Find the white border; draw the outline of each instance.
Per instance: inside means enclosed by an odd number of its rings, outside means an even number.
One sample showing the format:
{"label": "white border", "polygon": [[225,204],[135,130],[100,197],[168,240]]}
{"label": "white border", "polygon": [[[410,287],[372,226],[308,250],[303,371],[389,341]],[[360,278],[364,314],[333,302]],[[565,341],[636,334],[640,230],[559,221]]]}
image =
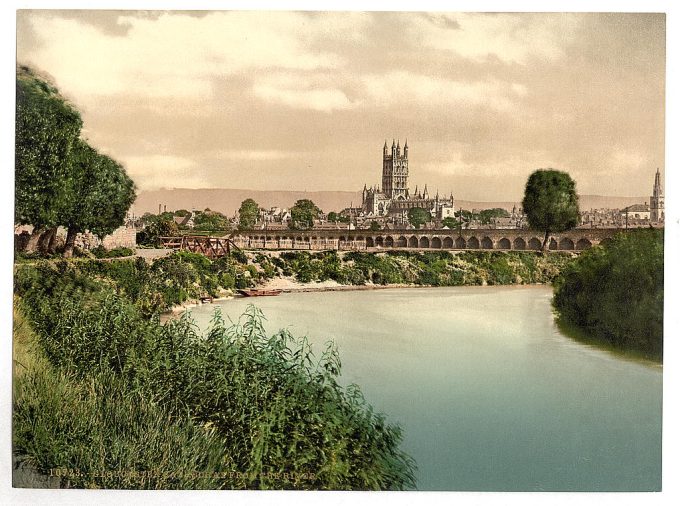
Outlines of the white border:
{"label": "white border", "polygon": [[[300,505],[374,503],[396,505],[412,504],[416,502],[446,504],[454,501],[460,504],[596,504],[600,505],[667,504],[680,496],[678,457],[680,421],[678,417],[678,330],[680,326],[680,314],[677,310],[679,272],[676,265],[680,227],[680,215],[677,197],[679,161],[677,143],[680,99],[671,91],[680,90],[678,75],[678,43],[680,27],[676,17],[680,11],[672,1],[579,0],[546,2],[533,0],[516,2],[490,1],[466,1],[443,2],[435,0],[379,2],[373,0],[337,2],[304,0],[279,2],[259,0],[247,1],[171,1],[127,0],[99,2],[96,6],[83,0],[54,2],[46,0],[16,1],[2,3],[1,47],[3,99],[0,103],[2,132],[0,139],[2,159],[2,179],[0,201],[8,205],[0,215],[2,235],[7,242],[0,252],[3,267],[0,271],[0,319],[3,331],[0,335],[0,502],[14,504],[89,504],[118,505],[122,502],[153,504],[216,504],[226,502],[240,504],[284,503]],[[163,10],[216,10],[220,9],[323,10],[471,11],[600,12],[665,12],[667,41],[666,121],[666,257],[664,398],[663,493],[632,493],[483,493],[437,492],[380,493],[213,491],[160,492],[140,491],[29,490],[11,488],[11,355],[12,245],[9,234],[13,219],[13,171],[14,89],[16,9],[93,9]]]}

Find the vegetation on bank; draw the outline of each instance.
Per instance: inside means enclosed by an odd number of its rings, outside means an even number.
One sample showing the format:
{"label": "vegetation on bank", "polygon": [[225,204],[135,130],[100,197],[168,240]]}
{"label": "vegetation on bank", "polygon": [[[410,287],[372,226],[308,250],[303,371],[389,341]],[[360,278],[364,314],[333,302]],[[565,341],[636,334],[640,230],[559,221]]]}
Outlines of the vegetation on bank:
{"label": "vegetation on bank", "polygon": [[286,276],[293,276],[301,282],[334,280],[342,284],[361,285],[369,283],[382,285],[391,284],[409,284],[439,286],[523,284],[551,282],[572,257],[569,253],[555,253],[546,256],[535,252],[487,252],[483,251],[467,252],[416,252],[394,251],[379,253],[352,252],[341,255],[333,251],[316,253],[300,252],[283,252],[277,257],[266,257],[260,260],[263,264],[270,263],[276,268],[276,272]]}
{"label": "vegetation on bank", "polygon": [[609,243],[587,250],[565,268],[555,283],[555,294],[553,303],[563,321],[584,331],[588,337],[622,350],[631,350],[660,361],[663,354],[663,300],[664,296],[663,279],[663,230],[649,229],[631,231],[614,237]]}
{"label": "vegetation on bank", "polygon": [[[33,342],[33,362],[26,361],[15,378],[14,403],[14,450],[44,474],[55,469],[66,470],[68,487],[152,488],[363,489],[398,489],[414,487],[413,461],[399,449],[401,431],[370,408],[357,386],[339,387],[340,359],[331,343],[316,360],[307,342],[282,331],[269,338],[262,329],[262,315],[252,307],[242,320],[228,327],[217,312],[209,330],[201,336],[187,317],[160,326],[156,317],[149,319],[132,300],[132,286],[120,287],[113,277],[81,270],[83,263],[45,263],[19,266],[14,277],[18,303],[32,330],[19,317],[14,328],[23,334],[20,347]],[[141,278],[141,291],[148,289]]]}

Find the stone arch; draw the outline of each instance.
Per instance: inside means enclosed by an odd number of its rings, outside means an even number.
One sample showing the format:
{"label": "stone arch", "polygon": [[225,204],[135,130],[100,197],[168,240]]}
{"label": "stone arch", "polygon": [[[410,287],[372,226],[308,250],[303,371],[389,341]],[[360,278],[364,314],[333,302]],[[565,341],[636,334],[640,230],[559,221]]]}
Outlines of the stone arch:
{"label": "stone arch", "polygon": [[418,246],[418,240],[416,236],[411,236],[408,240],[408,247],[413,248],[417,248]]}
{"label": "stone arch", "polygon": [[343,235],[342,234],[339,238],[340,243],[341,242],[345,242],[346,241],[346,237]]}
{"label": "stone arch", "polygon": [[526,243],[524,239],[520,237],[517,237],[513,242],[513,249],[518,250],[525,250],[526,248]]}
{"label": "stone arch", "polygon": [[382,236],[378,236],[375,240],[375,245],[378,247],[383,247],[384,245],[384,239]]}
{"label": "stone arch", "polygon": [[551,250],[555,250],[558,249],[558,244],[554,237],[553,239],[552,237],[551,237],[548,244],[548,248]]}
{"label": "stone arch", "polygon": [[369,247],[374,247],[374,241],[372,237],[367,237],[366,240],[366,246]]}
{"label": "stone arch", "polygon": [[577,241],[576,245],[576,249],[579,250],[583,250],[591,247],[592,245],[591,241],[586,238],[582,238]]}
{"label": "stone arch", "polygon": [[479,249],[480,246],[479,241],[476,237],[472,236],[474,237],[469,238],[467,242],[467,248],[472,249]]}
{"label": "stone arch", "polygon": [[448,249],[452,249],[454,245],[454,242],[452,238],[450,237],[445,237],[442,244],[443,248]]}
{"label": "stone arch", "polygon": [[498,249],[511,249],[511,245],[510,240],[506,238],[502,238],[498,243]]}
{"label": "stone arch", "polygon": [[430,242],[427,236],[421,236],[421,237],[418,244],[420,248],[429,248],[430,246]]}
{"label": "stone arch", "polygon": [[295,238],[295,241],[298,242],[303,242],[303,238],[300,236],[299,236]]}
{"label": "stone arch", "polygon": [[455,239],[455,248],[458,249],[465,249],[467,245],[465,239],[461,236],[460,236]]}
{"label": "stone arch", "polygon": [[397,239],[396,246],[399,247],[406,247],[408,246],[408,242],[406,238],[407,237],[401,236]]}
{"label": "stone arch", "polygon": [[487,236],[486,236],[482,239],[481,244],[482,249],[493,249],[493,241]]}
{"label": "stone arch", "polygon": [[390,248],[394,247],[394,239],[392,236],[388,236],[385,238],[384,245],[385,247]]}
{"label": "stone arch", "polygon": [[433,237],[430,243],[430,246],[431,248],[440,249],[442,248],[442,243],[441,238],[437,237]]}
{"label": "stone arch", "polygon": [[528,245],[529,249],[534,250],[540,250],[542,245],[542,243],[538,238],[534,237],[533,237],[529,240]]}
{"label": "stone arch", "polygon": [[565,237],[560,240],[559,245],[559,249],[562,250],[574,250],[574,242],[569,238]]}

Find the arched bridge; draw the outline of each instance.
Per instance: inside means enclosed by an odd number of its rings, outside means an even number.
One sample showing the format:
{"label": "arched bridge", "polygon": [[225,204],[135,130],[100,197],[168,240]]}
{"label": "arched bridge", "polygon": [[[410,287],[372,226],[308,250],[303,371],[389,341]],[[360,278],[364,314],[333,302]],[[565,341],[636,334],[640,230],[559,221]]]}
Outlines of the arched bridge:
{"label": "arched bridge", "polygon": [[[245,249],[290,249],[313,250],[368,250],[373,251],[385,249],[500,250],[540,250],[544,236],[542,232],[520,229],[473,229],[460,232],[452,230],[400,230],[380,231],[358,230],[318,230],[296,231],[291,230],[269,231],[243,231],[232,236],[235,245]],[[550,236],[548,246],[549,250],[580,251],[601,243],[624,229],[575,229],[570,231]]]}

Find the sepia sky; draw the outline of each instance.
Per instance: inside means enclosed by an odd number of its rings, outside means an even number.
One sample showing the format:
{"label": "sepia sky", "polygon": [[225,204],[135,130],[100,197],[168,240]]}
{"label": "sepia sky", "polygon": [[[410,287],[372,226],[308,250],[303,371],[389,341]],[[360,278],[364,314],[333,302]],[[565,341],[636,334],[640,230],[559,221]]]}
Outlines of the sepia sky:
{"label": "sepia sky", "polygon": [[380,181],[383,141],[409,138],[411,184],[470,200],[520,200],[527,177],[536,168],[552,167],[570,172],[580,193],[619,196],[649,196],[657,166],[664,170],[665,16],[656,14],[541,14],[225,12],[19,11],[17,15],[17,59],[46,73],[84,115],[83,135],[97,148],[122,162],[141,190],[161,188],[227,188],[319,190],[357,190]]}

